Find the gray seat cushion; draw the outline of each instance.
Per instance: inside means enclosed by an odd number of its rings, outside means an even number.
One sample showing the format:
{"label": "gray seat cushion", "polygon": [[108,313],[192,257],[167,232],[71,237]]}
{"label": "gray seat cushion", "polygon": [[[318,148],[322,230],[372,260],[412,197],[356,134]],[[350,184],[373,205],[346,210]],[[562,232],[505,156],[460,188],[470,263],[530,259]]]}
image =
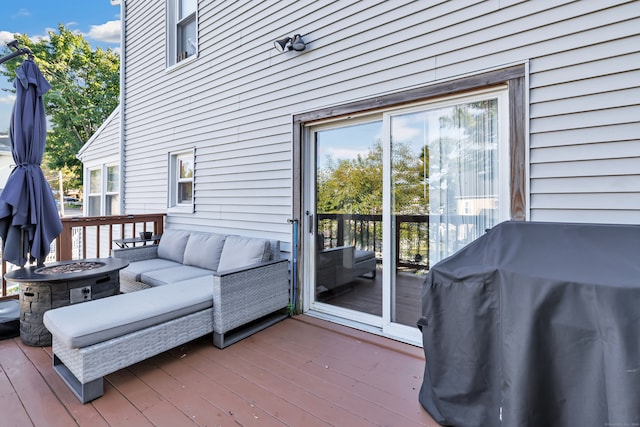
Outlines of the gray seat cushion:
{"label": "gray seat cushion", "polygon": [[375,252],[371,251],[359,250],[355,250],[354,259],[355,257],[355,262],[358,262],[373,258],[375,258]]}
{"label": "gray seat cushion", "polygon": [[202,310],[212,307],[213,293],[213,276],[197,278],[172,285],[152,288],[142,291],[123,294],[50,310],[44,314],[44,323],[48,330],[65,346],[73,348],[80,348],[114,338]]}
{"label": "gray seat cushion", "polygon": [[121,280],[131,282],[141,282],[141,274],[151,271],[173,267],[177,267],[183,265],[177,262],[160,258],[153,258],[151,259],[132,262],[125,268],[120,271]]}
{"label": "gray seat cushion", "polygon": [[180,265],[146,272],[141,274],[141,282],[153,287],[171,284],[194,278],[213,275],[213,271],[192,266]]}

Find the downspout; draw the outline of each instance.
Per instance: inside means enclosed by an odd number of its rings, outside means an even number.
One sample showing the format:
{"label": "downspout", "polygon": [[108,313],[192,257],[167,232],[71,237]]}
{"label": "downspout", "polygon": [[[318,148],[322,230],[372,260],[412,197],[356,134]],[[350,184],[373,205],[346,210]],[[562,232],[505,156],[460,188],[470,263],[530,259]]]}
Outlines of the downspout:
{"label": "downspout", "polygon": [[297,260],[298,236],[299,232],[298,227],[299,223],[297,219],[289,219],[288,222],[292,224],[292,262],[291,281],[290,298],[290,302],[288,307],[289,315],[292,316],[296,313],[297,287]]}
{"label": "downspout", "polygon": [[126,13],[126,0],[111,0],[112,5],[120,4],[121,37],[120,35],[120,60],[119,105],[120,109],[119,138],[119,180],[120,186],[119,190],[120,194],[120,202],[119,211],[121,215],[125,214],[125,152],[125,65],[126,27],[125,23]]}

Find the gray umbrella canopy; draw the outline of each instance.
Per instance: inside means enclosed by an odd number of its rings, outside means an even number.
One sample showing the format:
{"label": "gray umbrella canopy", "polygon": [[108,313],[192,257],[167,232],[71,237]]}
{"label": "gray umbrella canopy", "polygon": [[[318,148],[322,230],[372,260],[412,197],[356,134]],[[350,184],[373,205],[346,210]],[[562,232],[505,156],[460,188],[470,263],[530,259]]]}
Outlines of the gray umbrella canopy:
{"label": "gray umbrella canopy", "polygon": [[10,137],[13,158],[16,166],[11,172],[4,189],[0,195],[0,237],[2,241],[4,260],[23,267],[28,261],[41,265],[49,252],[51,242],[61,233],[62,225],[51,189],[40,167],[46,144],[46,118],[42,96],[50,89],[50,85],[41,73],[35,62],[31,60],[26,60],[16,70],[14,85],[16,89],[16,99],[10,121]]}

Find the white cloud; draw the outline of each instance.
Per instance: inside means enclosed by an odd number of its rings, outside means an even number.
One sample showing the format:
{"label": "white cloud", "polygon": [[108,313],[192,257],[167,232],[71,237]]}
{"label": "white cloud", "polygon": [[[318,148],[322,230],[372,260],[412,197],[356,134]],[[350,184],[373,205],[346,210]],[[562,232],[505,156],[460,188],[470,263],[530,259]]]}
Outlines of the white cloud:
{"label": "white cloud", "polygon": [[0,105],[13,105],[15,101],[15,94],[2,94],[4,95],[0,95]]}
{"label": "white cloud", "polygon": [[4,45],[3,46],[7,43],[15,39],[14,35],[15,34],[7,31],[0,31],[0,44]]}
{"label": "white cloud", "polygon": [[369,150],[360,150],[347,148],[337,147],[327,147],[327,152],[326,154],[330,156],[334,159],[348,159],[352,160],[357,158],[359,156],[364,157],[368,154]]}
{"label": "white cloud", "polygon": [[32,42],[37,43],[42,40],[50,40],[50,37],[48,31],[55,31],[55,30],[48,28],[46,29],[47,33],[44,35],[37,35],[29,36],[29,38]]}
{"label": "white cloud", "polygon": [[[414,120],[403,117],[394,117],[393,123],[393,127],[392,132],[394,140],[399,141],[410,141],[417,136],[421,135],[421,129],[416,127]],[[418,122],[419,126],[423,123]]]}
{"label": "white cloud", "polygon": [[107,43],[120,43],[121,21],[119,20],[115,20],[113,21],[109,21],[103,24],[99,25],[92,25],[89,33],[85,34],[86,37],[99,41]]}
{"label": "white cloud", "polygon": [[23,17],[30,17],[31,15],[30,11],[28,9],[24,8],[20,8],[17,13],[12,16],[12,18]]}

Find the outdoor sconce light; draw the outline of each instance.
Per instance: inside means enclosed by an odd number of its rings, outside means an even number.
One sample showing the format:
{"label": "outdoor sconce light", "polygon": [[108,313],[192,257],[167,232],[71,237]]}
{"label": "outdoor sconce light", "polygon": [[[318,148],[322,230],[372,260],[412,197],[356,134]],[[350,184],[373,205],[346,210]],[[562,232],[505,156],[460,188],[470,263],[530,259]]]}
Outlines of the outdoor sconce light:
{"label": "outdoor sconce light", "polygon": [[297,34],[292,37],[294,38],[288,37],[274,41],[274,45],[276,49],[280,52],[284,52],[286,48],[286,50],[290,50],[301,51],[305,50],[306,45],[302,38],[301,34]]}

